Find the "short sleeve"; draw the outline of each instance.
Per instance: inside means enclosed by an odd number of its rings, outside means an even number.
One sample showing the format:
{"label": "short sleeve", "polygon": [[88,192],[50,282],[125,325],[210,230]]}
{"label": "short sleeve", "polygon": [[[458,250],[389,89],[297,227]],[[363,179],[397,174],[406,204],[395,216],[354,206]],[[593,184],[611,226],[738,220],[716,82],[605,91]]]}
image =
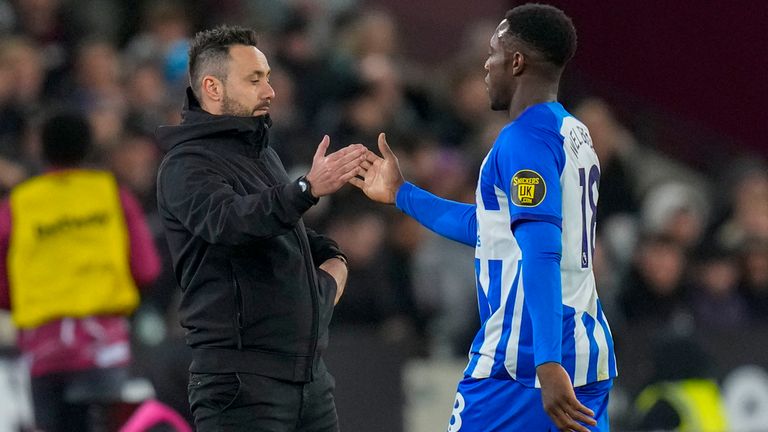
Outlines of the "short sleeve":
{"label": "short sleeve", "polygon": [[513,227],[518,221],[528,220],[550,222],[562,228],[562,192],[560,178],[565,162],[565,156],[562,146],[562,139],[559,134],[549,130],[523,126],[512,124],[503,131],[496,146],[495,162],[498,173],[498,187],[507,194],[511,224]]}

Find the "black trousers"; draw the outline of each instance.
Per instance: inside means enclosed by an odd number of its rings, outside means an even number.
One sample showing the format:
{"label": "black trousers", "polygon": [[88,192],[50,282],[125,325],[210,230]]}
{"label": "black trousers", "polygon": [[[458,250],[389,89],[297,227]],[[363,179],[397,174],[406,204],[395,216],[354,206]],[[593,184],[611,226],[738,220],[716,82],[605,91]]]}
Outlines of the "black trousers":
{"label": "black trousers", "polygon": [[322,365],[313,382],[304,384],[288,382],[254,374],[238,373],[213,374],[209,373],[190,373],[189,390],[190,405],[197,432],[236,432],[241,431],[264,432],[339,432],[338,421],[333,394],[335,383],[333,378]]}

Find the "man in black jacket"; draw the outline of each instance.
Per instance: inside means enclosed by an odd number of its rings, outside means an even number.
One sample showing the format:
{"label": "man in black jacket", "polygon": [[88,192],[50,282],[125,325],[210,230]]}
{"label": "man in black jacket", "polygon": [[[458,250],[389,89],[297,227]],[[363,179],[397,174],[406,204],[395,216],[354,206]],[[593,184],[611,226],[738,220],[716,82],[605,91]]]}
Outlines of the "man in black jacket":
{"label": "man in black jacket", "polygon": [[320,357],[327,345],[328,327],[334,306],[342,294],[347,275],[346,260],[335,242],[304,227],[301,217],[320,197],[335,192],[357,173],[366,149],[358,143],[326,156],[329,140],[326,135],[318,147],[309,173],[291,182],[274,150],[268,145],[269,107],[275,95],[269,83],[270,69],[265,55],[257,48],[254,31],[224,26],[198,33],[190,45],[190,82],[181,125],[160,127],[156,135],[168,151],[158,173],[158,203],[174,263],[175,275],[183,291],[180,309],[181,324],[187,329],[187,341],[194,353],[190,369],[189,398],[198,431],[338,431],[332,391],[334,384]]}

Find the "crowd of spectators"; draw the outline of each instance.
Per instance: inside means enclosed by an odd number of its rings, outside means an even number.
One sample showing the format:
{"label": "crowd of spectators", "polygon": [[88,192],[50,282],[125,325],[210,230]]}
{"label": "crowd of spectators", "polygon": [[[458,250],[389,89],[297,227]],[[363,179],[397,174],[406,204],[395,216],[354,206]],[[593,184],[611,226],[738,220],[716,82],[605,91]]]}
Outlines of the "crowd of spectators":
{"label": "crowd of spectators", "polygon": [[[187,40],[196,30],[224,22],[248,25],[261,31],[260,48],[270,58],[276,99],[272,105],[271,141],[294,178],[305,173],[322,134],[330,135],[332,149],[359,142],[375,150],[377,133],[385,130],[409,180],[441,196],[465,202],[473,202],[477,169],[507,117],[488,109],[483,66],[494,22],[467,32],[462,45],[440,65],[427,65],[403,54],[397,18],[385,10],[360,7],[356,1],[201,1],[197,2],[131,1],[0,0],[0,196],[41,169],[39,125],[48,113],[61,107],[85,113],[94,131],[96,150],[89,160],[93,166],[109,168],[139,198],[161,251],[166,246],[155,207],[155,174],[161,154],[152,135],[157,125],[177,123],[186,85]],[[595,265],[599,291],[616,336],[621,371],[622,329],[645,322],[668,323],[671,328],[741,328],[768,323],[768,170],[764,161],[754,158],[734,159],[719,173],[700,173],[654,149],[654,143],[640,142],[621,122],[611,105],[596,96],[576,99],[566,97],[567,107],[589,127],[602,166]],[[386,340],[403,342],[409,356],[463,357],[478,326],[473,273],[473,251],[431,234],[394,209],[368,205],[355,189],[348,187],[309,211],[307,224],[334,237],[349,257],[350,275],[345,297],[336,309],[332,330],[355,326],[370,329]],[[167,255],[162,276],[145,295],[132,327],[138,348],[135,362],[146,376],[165,376],[169,363],[180,369],[183,382],[186,363],[170,354],[145,359],[157,347],[180,341],[183,333],[174,315],[178,292]],[[186,395],[168,395],[182,405]]]}

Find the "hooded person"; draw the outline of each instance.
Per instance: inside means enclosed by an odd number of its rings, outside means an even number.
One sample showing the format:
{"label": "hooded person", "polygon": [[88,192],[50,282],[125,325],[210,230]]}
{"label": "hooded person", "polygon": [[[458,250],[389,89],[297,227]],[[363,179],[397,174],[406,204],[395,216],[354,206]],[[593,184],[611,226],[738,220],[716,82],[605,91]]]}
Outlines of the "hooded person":
{"label": "hooded person", "polygon": [[180,125],[159,127],[157,137],[167,151],[159,169],[157,194],[159,211],[171,252],[175,274],[182,291],[179,314],[193,358],[190,366],[189,399],[197,431],[238,430],[335,431],[339,427],[332,393],[334,385],[321,357],[328,342],[328,327],[334,307],[343,292],[347,277],[346,258],[334,241],[305,227],[301,216],[324,196],[336,191],[355,175],[364,156],[364,146],[352,145],[326,156],[330,138],[323,137],[308,174],[291,180],[269,142],[269,108],[275,94],[269,82],[271,70],[264,54],[257,47],[255,32],[243,28],[223,26],[196,34],[190,45],[190,83]]}

